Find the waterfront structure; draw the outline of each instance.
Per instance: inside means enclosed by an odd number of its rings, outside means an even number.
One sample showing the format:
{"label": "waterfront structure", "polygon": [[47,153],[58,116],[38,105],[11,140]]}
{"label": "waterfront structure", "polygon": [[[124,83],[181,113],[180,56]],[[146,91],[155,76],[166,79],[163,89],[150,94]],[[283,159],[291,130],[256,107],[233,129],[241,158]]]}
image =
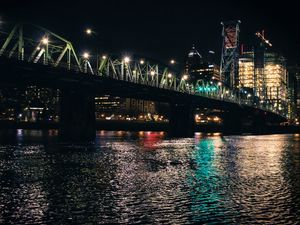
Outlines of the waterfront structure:
{"label": "waterfront structure", "polygon": [[25,88],[5,88],[1,89],[1,102],[2,108],[0,108],[1,112],[0,120],[14,120],[30,122],[34,122],[42,120],[53,121],[58,121],[59,107],[59,91],[55,89],[43,88],[39,88],[36,86],[29,86]]}

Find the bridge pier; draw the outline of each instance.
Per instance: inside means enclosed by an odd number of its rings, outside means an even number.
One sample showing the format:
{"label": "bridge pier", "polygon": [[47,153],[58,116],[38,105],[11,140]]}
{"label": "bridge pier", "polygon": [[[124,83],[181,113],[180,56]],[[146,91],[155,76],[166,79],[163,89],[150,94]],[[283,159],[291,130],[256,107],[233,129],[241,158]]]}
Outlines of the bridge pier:
{"label": "bridge pier", "polygon": [[169,135],[172,137],[192,137],[194,133],[194,128],[195,124],[194,119],[193,108],[191,104],[179,103],[180,104],[175,103],[171,103],[170,106],[169,128]]}
{"label": "bridge pier", "polygon": [[267,119],[265,115],[261,112],[256,111],[253,116],[252,121],[252,133],[257,134],[263,134],[267,132]]}
{"label": "bridge pier", "polygon": [[240,110],[236,109],[232,110],[223,112],[223,132],[226,134],[241,134],[242,132],[242,114]]}
{"label": "bridge pier", "polygon": [[95,107],[94,96],[83,91],[73,90],[62,90],[60,97],[60,127],[59,134],[61,139],[65,141],[89,141],[94,140],[96,131],[95,128]]}

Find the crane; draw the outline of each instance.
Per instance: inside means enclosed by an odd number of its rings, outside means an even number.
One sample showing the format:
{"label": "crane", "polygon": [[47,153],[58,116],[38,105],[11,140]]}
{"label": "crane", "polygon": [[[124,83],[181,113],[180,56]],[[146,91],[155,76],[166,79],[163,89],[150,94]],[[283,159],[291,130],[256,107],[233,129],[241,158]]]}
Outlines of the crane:
{"label": "crane", "polygon": [[264,31],[263,29],[262,32],[257,32],[254,34],[258,37],[266,44],[270,47],[272,47],[272,45],[269,40],[265,38]]}

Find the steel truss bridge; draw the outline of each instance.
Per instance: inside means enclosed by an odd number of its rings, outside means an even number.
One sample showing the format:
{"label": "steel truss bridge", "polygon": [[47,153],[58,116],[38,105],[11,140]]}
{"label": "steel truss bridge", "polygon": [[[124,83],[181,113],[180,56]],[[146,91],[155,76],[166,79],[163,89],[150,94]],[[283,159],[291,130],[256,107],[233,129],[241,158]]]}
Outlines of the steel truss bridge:
{"label": "steel truss bridge", "polygon": [[198,81],[190,83],[188,74],[177,74],[168,68],[151,62],[144,59],[135,60],[128,57],[121,58],[105,55],[101,57],[93,57],[86,53],[78,54],[72,43],[63,37],[37,25],[20,23],[12,25],[6,24],[0,31],[0,58],[10,59],[19,61],[30,64],[45,65],[45,68],[53,67],[63,69],[74,74],[85,74],[90,77],[107,79],[126,82],[136,86],[137,85],[154,88],[161,90],[167,90],[176,93],[181,93],[190,96],[193,98],[200,96],[205,99],[220,102],[227,103],[241,107],[252,108],[267,112],[282,118],[287,118],[287,113],[277,109],[270,104],[262,104],[254,101],[254,98],[235,90],[230,89],[218,83]]}

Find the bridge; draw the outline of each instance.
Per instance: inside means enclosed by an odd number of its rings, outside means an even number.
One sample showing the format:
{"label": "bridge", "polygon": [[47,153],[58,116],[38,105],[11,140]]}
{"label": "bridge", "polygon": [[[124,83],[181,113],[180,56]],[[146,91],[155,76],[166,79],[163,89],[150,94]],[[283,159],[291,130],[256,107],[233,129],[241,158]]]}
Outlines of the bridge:
{"label": "bridge", "polygon": [[243,118],[251,118],[254,126],[260,127],[264,126],[269,122],[280,122],[286,120],[287,115],[284,111],[280,111],[270,104],[261,104],[238,90],[231,89],[219,83],[198,81],[190,82],[188,74],[177,74],[168,68],[152,62],[146,59],[133,59],[127,56],[122,58],[105,55],[96,58],[85,52],[78,54],[72,43],[63,37],[52,32],[42,27],[30,24],[19,23],[14,25],[7,25],[4,30],[0,30],[0,87],[16,87],[33,85],[43,87],[60,89],[60,134],[67,139],[93,139],[95,135],[95,109],[94,98],[98,95],[108,94],[114,96],[136,98],[170,103],[171,113],[169,125],[171,133],[175,136],[189,136],[193,130],[194,116],[193,112],[195,108],[209,108],[222,110],[224,125],[229,132],[240,132]]}

